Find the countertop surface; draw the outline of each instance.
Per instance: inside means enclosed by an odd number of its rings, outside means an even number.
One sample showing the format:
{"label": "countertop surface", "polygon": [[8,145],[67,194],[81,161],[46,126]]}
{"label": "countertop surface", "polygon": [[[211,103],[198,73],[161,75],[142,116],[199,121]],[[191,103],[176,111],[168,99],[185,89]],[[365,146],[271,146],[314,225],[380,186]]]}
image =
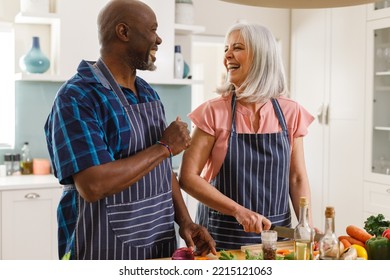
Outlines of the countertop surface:
{"label": "countertop surface", "polygon": [[60,188],[61,186],[58,181],[58,180],[54,175],[50,174],[51,175],[24,175],[12,176],[0,177],[0,191],[9,190],[32,189],[37,188],[37,189],[58,187]]}

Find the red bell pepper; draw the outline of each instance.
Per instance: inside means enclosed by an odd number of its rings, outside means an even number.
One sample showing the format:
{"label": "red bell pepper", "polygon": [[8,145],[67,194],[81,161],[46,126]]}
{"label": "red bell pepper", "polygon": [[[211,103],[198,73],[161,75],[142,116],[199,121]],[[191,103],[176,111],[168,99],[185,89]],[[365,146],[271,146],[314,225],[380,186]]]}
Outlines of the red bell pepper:
{"label": "red bell pepper", "polygon": [[382,237],[385,237],[390,240],[390,228],[388,228],[382,233]]}

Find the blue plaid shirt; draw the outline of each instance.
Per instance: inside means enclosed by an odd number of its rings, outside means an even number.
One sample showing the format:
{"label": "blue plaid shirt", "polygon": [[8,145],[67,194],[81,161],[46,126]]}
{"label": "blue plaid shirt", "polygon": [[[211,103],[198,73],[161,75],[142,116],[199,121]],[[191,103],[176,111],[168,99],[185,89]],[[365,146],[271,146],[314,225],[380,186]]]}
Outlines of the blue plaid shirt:
{"label": "blue plaid shirt", "polygon": [[[115,93],[106,85],[101,83],[91,70],[91,62],[82,61],[77,69],[78,73],[61,87],[56,97],[50,114],[45,125],[45,131],[48,148],[52,162],[55,176],[59,179],[61,184],[73,184],[72,175],[87,168],[109,162],[126,156],[131,130],[130,124],[123,107]],[[129,89],[122,88],[130,104],[134,104],[153,101],[160,99],[156,91],[151,88],[143,79],[136,77],[136,85],[139,95],[138,99]]]}
{"label": "blue plaid shirt", "polygon": [[[116,160],[126,156],[132,129],[125,111],[117,96],[107,84],[102,84],[91,69],[93,62],[81,61],[76,74],[59,89],[52,108],[45,125],[46,140],[55,175],[59,180],[61,184],[70,185],[74,183],[72,175],[87,168]],[[78,194],[75,188],[65,187],[57,212],[58,228],[58,248],[59,258],[74,258],[74,234],[78,216],[77,202]],[[151,88],[143,79],[136,77],[136,84],[138,95],[138,99],[130,89],[121,88],[130,104],[134,104],[153,101],[160,99],[156,91]]]}

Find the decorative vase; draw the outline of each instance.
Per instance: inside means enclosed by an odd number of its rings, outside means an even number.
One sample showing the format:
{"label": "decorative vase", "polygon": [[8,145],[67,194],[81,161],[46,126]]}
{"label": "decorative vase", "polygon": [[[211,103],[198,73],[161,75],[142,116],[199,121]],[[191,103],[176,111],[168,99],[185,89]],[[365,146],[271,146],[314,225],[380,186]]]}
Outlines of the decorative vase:
{"label": "decorative vase", "polygon": [[176,0],[175,3],[175,23],[192,25],[194,22],[194,9],[192,0]]}
{"label": "decorative vase", "polygon": [[183,78],[190,78],[189,76],[190,72],[190,68],[186,61],[184,61],[184,67],[183,74]]}
{"label": "decorative vase", "polygon": [[42,73],[46,72],[49,68],[50,66],[50,62],[46,55],[41,51],[40,46],[40,38],[35,36],[33,37],[32,38],[32,48],[25,55],[21,57],[19,63],[22,70],[23,71],[30,73]]}
{"label": "decorative vase", "polygon": [[49,0],[20,0],[20,9],[22,13],[31,13],[42,14],[49,13],[49,7],[50,3]]}

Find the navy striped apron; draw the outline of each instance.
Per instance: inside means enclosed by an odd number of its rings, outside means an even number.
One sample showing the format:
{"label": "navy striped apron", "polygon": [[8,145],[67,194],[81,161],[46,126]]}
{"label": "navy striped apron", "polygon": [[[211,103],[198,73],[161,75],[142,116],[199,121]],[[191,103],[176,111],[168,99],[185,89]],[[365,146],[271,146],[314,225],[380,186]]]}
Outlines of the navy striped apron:
{"label": "navy striped apron", "polygon": [[[172,196],[172,168],[170,159],[166,159],[137,182],[122,192],[112,195],[93,203],[86,202],[81,196],[77,194],[78,216],[73,237],[71,258],[80,259],[144,259],[170,257],[176,248],[176,239],[174,225],[174,210]],[[102,83],[109,83],[125,109],[133,131],[129,140],[129,148],[121,157],[130,156],[156,143],[166,126],[161,101],[157,101],[130,105],[122,91],[103,62],[100,58],[95,65],[93,70]]]}
{"label": "navy striped apron", "polygon": [[[282,131],[277,133],[259,134],[240,134],[236,132],[235,109],[236,101],[233,93],[232,102],[232,126],[227,153],[220,171],[211,183],[215,187],[221,192],[241,205],[268,218],[274,225],[291,226],[291,215],[289,205],[289,184],[290,152],[287,125],[277,99],[272,99],[272,104],[279,121]],[[238,249],[244,245],[261,243],[260,234],[245,232],[242,227],[233,216],[223,215],[199,202],[196,221],[207,228],[217,243],[217,250],[228,249]]]}

